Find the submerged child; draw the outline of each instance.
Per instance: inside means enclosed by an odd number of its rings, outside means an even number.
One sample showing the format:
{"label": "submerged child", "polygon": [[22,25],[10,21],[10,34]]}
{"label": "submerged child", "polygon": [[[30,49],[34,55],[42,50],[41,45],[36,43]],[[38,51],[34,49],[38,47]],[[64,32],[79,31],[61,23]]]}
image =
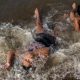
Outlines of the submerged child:
{"label": "submerged child", "polygon": [[[42,23],[40,14],[38,9],[36,7],[35,12],[35,23],[36,21],[35,25],[36,23],[34,35],[33,37],[35,41],[34,43],[33,41],[33,43],[29,45],[28,49],[24,55],[21,62],[21,65],[25,67],[31,67],[32,66],[32,62],[34,57],[38,57],[43,56],[44,57],[48,57],[49,53],[49,48],[51,45],[55,45],[53,46],[57,45],[55,43],[56,38],[50,34],[47,33],[44,29]],[[11,66],[15,56],[16,52],[16,49],[15,51],[12,49],[8,51],[7,54],[7,60],[5,65],[6,69],[9,69]]]}

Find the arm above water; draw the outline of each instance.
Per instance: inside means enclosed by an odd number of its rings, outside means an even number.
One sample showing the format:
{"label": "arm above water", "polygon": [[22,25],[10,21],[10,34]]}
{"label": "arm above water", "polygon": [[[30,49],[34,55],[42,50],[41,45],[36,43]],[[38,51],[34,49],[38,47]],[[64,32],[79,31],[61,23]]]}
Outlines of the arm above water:
{"label": "arm above water", "polygon": [[9,70],[13,63],[15,55],[15,51],[13,50],[9,50],[7,53],[7,57],[5,66],[4,67]]}
{"label": "arm above water", "polygon": [[76,2],[73,2],[72,7],[72,11],[70,13],[70,18],[72,22],[74,20],[76,16],[76,12],[77,6]]}

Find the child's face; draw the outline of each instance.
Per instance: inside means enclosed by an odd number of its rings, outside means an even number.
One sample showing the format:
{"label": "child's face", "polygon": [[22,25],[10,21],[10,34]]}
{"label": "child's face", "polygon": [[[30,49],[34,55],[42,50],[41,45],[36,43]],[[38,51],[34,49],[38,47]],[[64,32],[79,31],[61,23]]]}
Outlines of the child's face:
{"label": "child's face", "polygon": [[32,64],[32,62],[33,58],[32,60],[33,57],[30,53],[29,54],[25,54],[22,61],[22,65],[26,67],[30,67]]}
{"label": "child's face", "polygon": [[39,48],[41,49],[37,49],[33,52],[28,52],[24,54],[22,61],[22,65],[26,67],[31,67],[32,66],[32,62],[34,57],[32,54],[34,54],[36,58],[37,57],[44,57],[42,58],[47,57],[48,57],[49,49],[47,48]]}

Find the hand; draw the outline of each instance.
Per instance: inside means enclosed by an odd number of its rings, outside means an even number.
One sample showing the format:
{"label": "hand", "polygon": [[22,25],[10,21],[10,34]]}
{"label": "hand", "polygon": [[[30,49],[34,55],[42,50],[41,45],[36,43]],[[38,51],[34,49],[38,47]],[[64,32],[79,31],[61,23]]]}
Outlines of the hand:
{"label": "hand", "polygon": [[74,2],[72,5],[73,10],[75,10],[77,8],[77,4]]}
{"label": "hand", "polygon": [[38,8],[36,8],[34,14],[35,19],[36,18],[39,17],[39,12]]}
{"label": "hand", "polygon": [[4,66],[5,69],[9,70],[11,66],[10,63],[6,63]]}

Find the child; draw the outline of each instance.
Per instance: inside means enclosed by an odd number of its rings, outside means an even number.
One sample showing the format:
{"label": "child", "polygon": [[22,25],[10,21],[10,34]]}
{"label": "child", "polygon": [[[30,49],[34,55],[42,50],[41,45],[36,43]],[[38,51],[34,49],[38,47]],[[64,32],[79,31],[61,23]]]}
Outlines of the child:
{"label": "child", "polygon": [[[56,46],[55,45],[55,37],[50,34],[47,33],[44,29],[42,23],[40,14],[37,8],[35,10],[35,18],[36,16],[35,23],[36,21],[35,25],[36,23],[35,29],[35,33],[34,31],[35,35],[34,33],[35,37],[34,35],[35,43],[34,42],[30,45],[28,46],[30,46],[27,51],[24,55],[21,62],[22,64],[22,66],[27,67],[31,67],[32,66],[32,62],[34,57],[42,57],[40,56],[44,57],[48,57],[49,53],[49,47],[52,45]],[[6,66],[7,69],[11,67],[11,64],[14,58],[16,51],[12,50],[8,51],[7,57],[7,61],[5,66]]]}
{"label": "child", "polygon": [[78,5],[74,2],[72,5],[72,11],[70,13],[70,18],[76,31],[80,31],[80,5]]}

